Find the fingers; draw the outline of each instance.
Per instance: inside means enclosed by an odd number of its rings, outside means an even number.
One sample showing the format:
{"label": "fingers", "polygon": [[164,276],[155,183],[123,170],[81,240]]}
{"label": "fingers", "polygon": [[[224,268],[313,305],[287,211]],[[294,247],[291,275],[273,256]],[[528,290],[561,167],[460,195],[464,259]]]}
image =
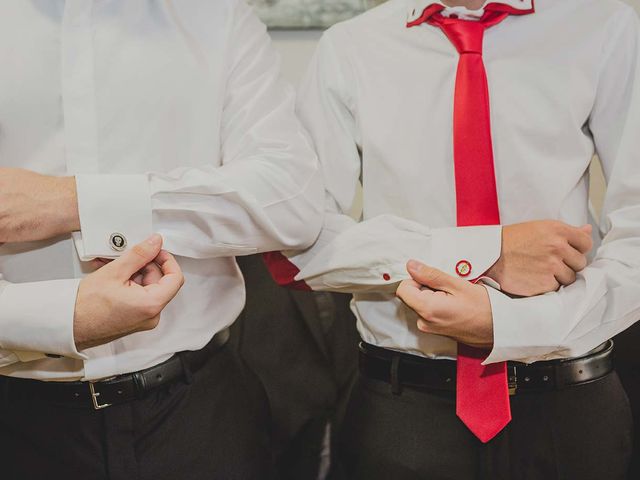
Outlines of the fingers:
{"label": "fingers", "polygon": [[420,296],[423,290],[421,285],[417,282],[411,279],[401,282],[396,291],[396,295],[401,299],[409,306],[414,305],[419,303],[421,297]]}
{"label": "fingers", "polygon": [[566,249],[562,253],[563,260],[565,264],[575,272],[582,271],[587,265],[587,259],[585,255],[569,245],[567,245]]}
{"label": "fingers", "polygon": [[410,260],[407,264],[407,271],[415,281],[434,290],[445,291],[443,292],[452,293],[460,288],[460,282],[465,283],[465,281],[457,279],[437,269],[433,268],[415,260]]}
{"label": "fingers", "polygon": [[157,301],[165,305],[176,295],[184,283],[184,277],[181,269],[175,258],[166,251],[162,251],[156,256],[155,263],[157,264],[162,275],[157,281],[144,287],[150,294],[154,296]]}
{"label": "fingers", "polygon": [[146,240],[136,245],[120,257],[109,264],[104,266],[101,271],[106,273],[115,275],[119,280],[126,282],[139,271],[154,260],[160,252],[162,244],[162,236],[155,234]]}
{"label": "fingers", "polygon": [[557,281],[560,285],[568,286],[574,283],[576,279],[576,272],[571,268],[566,265],[562,265],[555,273],[555,277]]}
{"label": "fingers", "polygon": [[96,258],[90,261],[91,268],[94,270],[97,270],[103,267],[113,261],[114,260],[102,258]]}
{"label": "fingers", "polygon": [[401,282],[396,292],[396,296],[402,300],[407,306],[413,310],[424,320],[428,322],[437,321],[440,317],[447,309],[447,302],[450,298],[449,294],[441,291],[433,291],[428,289],[424,289],[423,285],[413,280],[406,280]]}
{"label": "fingers", "polygon": [[427,316],[427,312],[429,309],[428,300],[428,296],[434,293],[427,290],[422,290],[422,287],[419,283],[412,280],[406,280],[401,282],[396,292],[397,297],[401,299],[407,306],[416,312],[419,316],[423,317]]}
{"label": "fingers", "polygon": [[587,254],[593,246],[591,234],[592,229],[591,225],[585,225],[581,227],[575,227],[569,226],[567,230],[567,237],[568,243],[582,254]]}
{"label": "fingers", "polygon": [[175,257],[165,250],[161,250],[155,259],[155,262],[159,267],[164,275],[175,274],[182,274],[182,271]]}
{"label": "fingers", "polygon": [[163,275],[162,271],[158,265],[154,261],[146,265],[142,270],[140,276],[140,282],[138,282],[140,285],[145,286],[153,284],[159,282]]}

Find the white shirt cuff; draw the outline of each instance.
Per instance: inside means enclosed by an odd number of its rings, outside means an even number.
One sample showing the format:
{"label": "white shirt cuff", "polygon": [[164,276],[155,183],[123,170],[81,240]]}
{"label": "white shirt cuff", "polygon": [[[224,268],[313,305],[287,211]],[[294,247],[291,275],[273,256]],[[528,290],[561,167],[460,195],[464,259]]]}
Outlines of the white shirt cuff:
{"label": "white shirt cuff", "polygon": [[81,359],[87,358],[76,349],[73,333],[74,314],[78,287],[81,279],[70,279],[6,285],[0,296],[0,348],[14,352],[19,359],[32,360],[36,358],[32,352]]}
{"label": "white shirt cuff", "polygon": [[97,257],[108,258],[117,258],[128,248],[146,239],[152,232],[152,222],[151,205],[147,175],[105,175],[76,175],[76,181],[81,232],[74,233],[74,240],[80,259],[86,261]]}
{"label": "white shirt cuff", "polygon": [[441,228],[433,230],[431,260],[432,266],[456,277],[471,280],[481,277],[497,262],[501,254],[502,240],[502,226],[475,226],[473,227]]}
{"label": "white shirt cuff", "polygon": [[564,326],[561,320],[562,305],[557,295],[553,293],[534,297],[515,299],[493,288],[486,287],[490,299],[493,317],[494,343],[493,349],[488,357],[483,363],[488,364],[512,360],[526,363],[557,358],[553,353],[564,350],[563,346],[559,344],[566,334],[563,330]]}

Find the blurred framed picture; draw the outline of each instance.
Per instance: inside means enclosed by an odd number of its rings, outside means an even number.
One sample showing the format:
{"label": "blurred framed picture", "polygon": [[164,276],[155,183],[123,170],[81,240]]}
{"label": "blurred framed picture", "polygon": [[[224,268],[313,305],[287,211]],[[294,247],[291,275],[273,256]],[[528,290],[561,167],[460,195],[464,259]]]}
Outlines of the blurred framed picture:
{"label": "blurred framed picture", "polygon": [[384,2],[386,0],[247,0],[254,8],[259,17],[266,23],[269,28],[278,29],[321,29],[326,28],[338,22],[348,19]]}

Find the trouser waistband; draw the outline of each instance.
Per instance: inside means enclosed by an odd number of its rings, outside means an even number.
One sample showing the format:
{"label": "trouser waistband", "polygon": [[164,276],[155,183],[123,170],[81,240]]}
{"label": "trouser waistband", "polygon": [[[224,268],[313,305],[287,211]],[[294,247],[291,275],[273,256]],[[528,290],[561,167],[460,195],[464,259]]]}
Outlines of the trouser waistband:
{"label": "trouser waistband", "polygon": [[202,350],[177,353],[166,361],[150,368],[95,382],[80,381],[74,382],[48,382],[37,380],[0,376],[0,390],[9,401],[36,401],[47,402],[74,408],[91,408],[98,410],[140,398],[153,389],[184,379],[189,380],[191,374],[199,370],[205,362],[228,342],[230,335],[228,328],[215,335]]}
{"label": "trouser waistband", "polygon": [[[360,354],[360,371],[366,377],[390,383],[394,392],[399,393],[402,387],[406,387],[421,390],[448,391],[454,392],[456,388],[456,361],[429,359],[374,346],[361,341],[359,346]],[[556,390],[594,381],[605,376],[613,371],[612,357],[613,341],[609,340],[585,356],[573,359],[544,361],[527,364],[516,362],[507,362],[507,370],[510,394],[538,391]]]}

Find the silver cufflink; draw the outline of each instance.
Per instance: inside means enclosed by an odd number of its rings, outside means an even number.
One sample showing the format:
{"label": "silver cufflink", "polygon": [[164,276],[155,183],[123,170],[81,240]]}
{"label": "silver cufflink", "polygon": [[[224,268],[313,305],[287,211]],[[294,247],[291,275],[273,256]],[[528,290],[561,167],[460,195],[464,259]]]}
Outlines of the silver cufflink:
{"label": "silver cufflink", "polygon": [[127,245],[127,241],[125,236],[120,233],[113,233],[110,237],[109,242],[110,246],[114,251],[121,252],[125,250]]}

